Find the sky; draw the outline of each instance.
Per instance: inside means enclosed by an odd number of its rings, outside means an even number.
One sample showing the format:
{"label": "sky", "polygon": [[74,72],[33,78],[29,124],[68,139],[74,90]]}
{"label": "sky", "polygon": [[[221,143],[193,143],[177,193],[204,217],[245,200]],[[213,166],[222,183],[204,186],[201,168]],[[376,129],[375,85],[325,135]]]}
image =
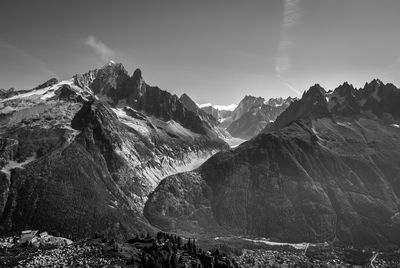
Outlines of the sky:
{"label": "sky", "polygon": [[53,77],[64,79],[104,65],[110,60],[121,62],[131,75],[136,68],[141,68],[145,82],[178,95],[186,93],[198,103],[228,104],[237,103],[246,95],[266,97],[298,97],[313,84],[318,83],[328,90],[333,89],[345,81],[359,87],[375,78],[400,86],[400,0],[220,0],[118,1],[82,1],[38,0],[32,1],[2,0],[0,22],[0,88],[29,89]]}

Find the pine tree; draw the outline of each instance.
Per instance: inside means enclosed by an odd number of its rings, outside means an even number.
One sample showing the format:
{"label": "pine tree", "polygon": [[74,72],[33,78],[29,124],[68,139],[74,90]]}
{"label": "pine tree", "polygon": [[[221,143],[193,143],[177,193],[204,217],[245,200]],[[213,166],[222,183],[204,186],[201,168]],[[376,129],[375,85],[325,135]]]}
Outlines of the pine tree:
{"label": "pine tree", "polygon": [[192,251],[195,255],[197,253],[196,244],[195,245],[195,241],[193,238],[192,247]]}
{"label": "pine tree", "polygon": [[190,237],[187,243],[187,250],[190,255],[192,252],[192,243]]}
{"label": "pine tree", "polygon": [[179,248],[181,251],[182,247],[182,239],[179,235],[177,243],[178,250]]}

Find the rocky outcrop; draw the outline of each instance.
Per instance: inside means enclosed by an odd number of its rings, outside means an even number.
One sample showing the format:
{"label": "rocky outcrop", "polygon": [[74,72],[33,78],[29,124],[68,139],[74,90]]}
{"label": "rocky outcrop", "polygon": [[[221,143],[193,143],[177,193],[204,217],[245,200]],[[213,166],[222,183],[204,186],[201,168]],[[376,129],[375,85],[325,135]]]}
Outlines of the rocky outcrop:
{"label": "rocky outcrop", "polygon": [[180,98],[180,102],[184,105],[186,109],[195,113],[201,118],[203,122],[205,122],[208,126],[210,128],[216,133],[218,137],[228,142],[229,144],[232,139],[231,135],[227,132],[219,121],[211,115],[207,113],[203,110],[199,108],[196,104],[187,94],[183,94]]}
{"label": "rocky outcrop", "polygon": [[261,97],[256,97],[248,95],[246,95],[240,102],[233,112],[232,113],[232,121],[238,120],[239,119],[254,106],[260,106],[265,103],[265,99]]}
{"label": "rocky outcrop", "polygon": [[[381,102],[390,98],[383,95],[383,91],[395,98],[400,89],[390,90],[391,86],[378,86],[379,90],[359,90],[361,96],[367,99],[359,114],[337,113],[329,107],[329,99],[326,92],[319,86],[315,85],[303,95],[302,99],[293,103],[275,122],[275,130],[261,134],[231,151],[219,153],[212,157],[196,171],[166,178],[152,194],[145,207],[145,215],[151,222],[156,221],[161,228],[182,230],[181,223],[191,222],[193,227],[190,232],[215,234],[218,227],[202,224],[203,220],[217,223],[220,229],[239,235],[261,236],[277,240],[292,242],[329,242],[340,241],[347,244],[375,246],[379,245],[400,244],[399,198],[400,168],[400,132],[396,115],[397,110],[389,110],[390,105],[385,107],[373,107],[378,95]],[[193,199],[184,197],[184,193],[192,191],[204,193]],[[206,209],[207,213],[202,213],[197,210],[185,210],[189,207]],[[182,187],[176,190],[168,186],[173,182]],[[379,118],[379,111],[390,114]],[[350,100],[342,103],[347,107],[351,104]],[[348,96],[353,94],[340,92],[342,96]]]}
{"label": "rocky outcrop", "polygon": [[219,110],[210,105],[211,106],[202,107],[201,109],[205,112],[211,115],[216,119],[220,120],[220,115]]}

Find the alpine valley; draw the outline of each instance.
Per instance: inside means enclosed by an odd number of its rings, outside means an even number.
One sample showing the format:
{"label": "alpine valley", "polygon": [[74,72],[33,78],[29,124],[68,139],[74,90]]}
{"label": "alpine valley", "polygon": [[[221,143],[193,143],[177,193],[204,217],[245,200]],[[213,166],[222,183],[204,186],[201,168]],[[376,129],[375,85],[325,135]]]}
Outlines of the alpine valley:
{"label": "alpine valley", "polygon": [[[10,236],[25,230],[41,230],[76,241],[69,249],[82,255],[82,248],[125,267],[344,267],[351,264],[396,263],[391,255],[400,245],[400,88],[376,79],[358,89],[345,82],[332,91],[327,91],[317,84],[305,91],[301,98],[278,98],[266,100],[261,97],[245,96],[235,109],[225,110],[208,105],[199,107],[186,93],[179,97],[145,82],[140,68],[129,74],[122,64],[111,61],[102,67],[61,81],[54,78],[29,90],[0,90],[0,234]],[[40,254],[53,254],[34,252],[23,263],[41,259]],[[197,240],[197,245],[211,251],[198,250],[194,241],[188,238]]]}

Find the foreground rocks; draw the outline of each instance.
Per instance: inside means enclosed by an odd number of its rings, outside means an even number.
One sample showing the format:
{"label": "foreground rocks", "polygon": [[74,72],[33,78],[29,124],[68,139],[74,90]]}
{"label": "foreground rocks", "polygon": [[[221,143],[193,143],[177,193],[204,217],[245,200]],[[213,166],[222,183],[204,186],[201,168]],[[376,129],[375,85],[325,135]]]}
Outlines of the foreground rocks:
{"label": "foreground rocks", "polygon": [[[0,247],[0,267],[7,267],[116,267],[156,268],[160,267],[183,268],[227,268],[244,267],[248,268],[269,267],[319,267],[323,268],[344,267],[400,267],[400,252],[389,248],[382,251],[376,251],[372,249],[363,249],[334,247],[327,245],[311,245],[303,249],[296,249],[290,246],[271,246],[260,243],[252,244],[233,243],[228,240],[216,243],[211,240],[203,241],[198,245],[196,240],[186,239],[175,235],[159,232],[156,236],[144,235],[137,236],[122,243],[100,237],[83,240],[67,245],[45,245],[33,246],[28,243],[22,244],[17,243],[11,248]],[[204,243],[210,247],[215,249],[206,250],[202,249]]]}
{"label": "foreground rocks", "polygon": [[22,245],[38,247],[43,246],[64,246],[71,245],[73,242],[69,239],[61,237],[56,237],[51,235],[46,232],[42,232],[40,233],[36,230],[26,230],[21,232],[20,236],[14,236],[2,238],[0,240],[0,248],[12,248],[16,246],[24,246]]}
{"label": "foreground rocks", "polygon": [[221,253],[217,250],[211,251],[204,251],[196,245],[194,240],[183,239],[177,236],[164,233],[158,233],[156,237],[151,237],[150,235],[137,237],[129,240],[124,243],[119,243],[101,238],[95,238],[60,247],[46,247],[42,246],[38,248],[34,247],[20,246],[5,250],[0,247],[0,263],[1,267],[138,267],[149,268],[168,267],[179,268],[183,267],[204,268],[210,267],[219,268],[231,268],[238,267],[234,260]]}

